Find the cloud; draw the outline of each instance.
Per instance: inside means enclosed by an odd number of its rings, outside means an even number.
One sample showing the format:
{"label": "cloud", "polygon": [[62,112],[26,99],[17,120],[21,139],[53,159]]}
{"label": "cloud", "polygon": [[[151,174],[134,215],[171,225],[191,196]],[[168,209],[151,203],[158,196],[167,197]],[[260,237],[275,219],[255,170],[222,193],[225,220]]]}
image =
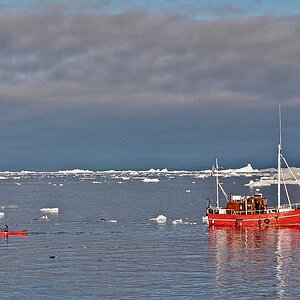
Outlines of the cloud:
{"label": "cloud", "polygon": [[222,18],[239,17],[247,15],[250,12],[245,8],[230,4],[210,3],[209,4],[195,5],[188,4],[182,5],[180,7],[180,12],[193,16],[201,16],[205,18]]}
{"label": "cloud", "polygon": [[97,12],[93,14],[70,11],[67,6],[53,6],[51,10],[44,9],[33,12],[25,11],[13,12],[0,15],[0,93],[2,101],[19,101],[24,109],[28,106],[28,113],[31,114],[32,105],[39,107],[36,112],[48,109],[58,104],[63,108],[89,106],[121,114],[133,114],[188,109],[201,109],[207,105],[252,106],[265,107],[280,102],[292,105],[299,105],[300,88],[298,76],[300,67],[298,63],[300,43],[299,33],[300,21],[299,17],[282,17],[266,16],[262,17],[204,21],[186,18],[180,15],[163,13],[151,13],[144,10],[133,10],[114,15]]}

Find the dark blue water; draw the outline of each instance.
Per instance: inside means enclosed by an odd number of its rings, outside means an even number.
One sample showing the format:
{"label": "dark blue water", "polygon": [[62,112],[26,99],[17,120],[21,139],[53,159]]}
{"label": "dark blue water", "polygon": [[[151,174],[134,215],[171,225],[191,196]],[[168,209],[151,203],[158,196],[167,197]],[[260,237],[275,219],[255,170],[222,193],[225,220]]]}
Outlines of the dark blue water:
{"label": "dark blue water", "polygon": [[[8,179],[0,181],[1,204],[19,206],[15,208],[2,209],[6,216],[0,220],[1,226],[8,224],[11,230],[27,229],[30,233],[25,237],[0,238],[0,253],[1,299],[295,299],[299,297],[300,283],[300,229],[232,229],[210,230],[200,221],[205,211],[206,197],[214,197],[214,184],[212,178],[204,179],[194,178],[194,173],[183,176],[171,174],[155,175],[161,180],[157,183],[145,183],[133,176],[127,181],[113,174],[100,173],[96,174],[58,177],[50,174],[36,174],[13,179],[11,175],[7,175]],[[251,194],[249,188],[243,186],[250,178],[228,178],[223,180],[229,192]],[[45,215],[39,211],[42,207],[59,207],[59,214],[49,214],[47,219],[40,218]],[[168,218],[166,224],[160,225],[148,219],[163,214]],[[264,193],[274,200],[276,195],[276,185],[262,189]],[[293,186],[291,196],[299,196],[300,190]],[[172,225],[174,219],[182,219],[186,224]]]}

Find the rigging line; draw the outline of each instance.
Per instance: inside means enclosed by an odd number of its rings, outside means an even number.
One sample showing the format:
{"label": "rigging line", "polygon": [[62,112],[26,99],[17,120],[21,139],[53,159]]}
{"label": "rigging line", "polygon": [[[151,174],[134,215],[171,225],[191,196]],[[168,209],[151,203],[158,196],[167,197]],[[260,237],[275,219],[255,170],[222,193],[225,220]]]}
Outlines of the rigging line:
{"label": "rigging line", "polygon": [[229,200],[228,197],[228,196],[220,183],[219,181],[218,184],[218,185],[222,192],[227,201]]}
{"label": "rigging line", "polygon": [[290,168],[286,160],[281,153],[281,156],[286,165],[288,169],[292,175],[294,179],[295,179],[299,186],[300,186],[300,182],[299,181]]}
{"label": "rigging line", "polygon": [[216,157],[216,196],[217,208],[219,208],[219,186],[218,188],[219,183],[219,179],[218,166],[218,160]]}
{"label": "rigging line", "polygon": [[291,203],[288,191],[285,180],[283,172],[281,172],[282,176],[283,183],[285,190],[286,194],[289,204],[290,208],[292,208],[291,205]]}

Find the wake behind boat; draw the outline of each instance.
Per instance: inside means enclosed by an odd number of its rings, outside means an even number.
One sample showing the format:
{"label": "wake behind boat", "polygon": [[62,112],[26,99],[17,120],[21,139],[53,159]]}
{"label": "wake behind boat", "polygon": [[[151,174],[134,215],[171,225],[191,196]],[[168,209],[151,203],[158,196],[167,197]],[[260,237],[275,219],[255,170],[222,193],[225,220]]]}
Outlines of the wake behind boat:
{"label": "wake behind boat", "polygon": [[[300,186],[300,183],[292,171],[282,154],[281,139],[281,110],[279,106],[279,125],[280,129],[278,151],[278,161],[277,192],[277,206],[272,207],[268,205],[266,196],[263,196],[258,189],[254,195],[250,196],[231,195],[228,197],[219,180],[218,171],[218,162],[216,159],[216,165],[214,169],[214,174],[216,181],[216,207],[211,206],[208,202],[207,212],[205,217],[202,220],[210,226],[282,226],[291,226],[300,225],[300,203],[292,204],[289,195],[286,183],[283,174],[281,165],[283,161],[287,168]],[[219,202],[219,190],[221,190],[227,202],[226,207],[220,207]],[[287,204],[281,204],[281,185],[283,184],[288,202]]]}

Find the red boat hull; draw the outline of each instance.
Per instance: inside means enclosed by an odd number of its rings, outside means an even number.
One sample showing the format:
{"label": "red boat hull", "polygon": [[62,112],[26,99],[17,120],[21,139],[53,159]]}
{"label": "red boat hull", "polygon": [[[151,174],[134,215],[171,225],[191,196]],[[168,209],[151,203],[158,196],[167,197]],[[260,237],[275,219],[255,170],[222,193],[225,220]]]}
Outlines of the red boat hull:
{"label": "red boat hull", "polygon": [[271,226],[291,226],[300,225],[300,208],[295,210],[288,211],[282,212],[277,212],[258,214],[238,214],[234,215],[220,214],[208,214],[208,220],[209,226],[264,226],[262,225]]}
{"label": "red boat hull", "polygon": [[27,235],[27,230],[22,230],[24,231],[7,231],[9,232],[0,231],[0,236],[16,235],[23,235],[21,236]]}

